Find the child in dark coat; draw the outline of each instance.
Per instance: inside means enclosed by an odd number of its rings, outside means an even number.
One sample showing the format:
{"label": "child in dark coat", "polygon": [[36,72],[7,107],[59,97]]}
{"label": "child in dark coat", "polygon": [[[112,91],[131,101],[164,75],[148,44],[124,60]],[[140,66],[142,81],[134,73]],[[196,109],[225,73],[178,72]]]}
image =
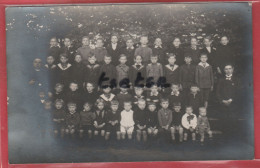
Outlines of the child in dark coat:
{"label": "child in dark coat", "polygon": [[195,75],[196,65],[191,64],[192,60],[190,56],[185,56],[185,64],[180,67],[180,87],[183,92],[184,97],[186,100],[190,92],[190,88],[194,83],[195,85]]}
{"label": "child in dark coat", "polygon": [[141,43],[140,47],[138,47],[135,51],[135,56],[140,55],[142,58],[144,66],[145,65],[146,65],[150,62],[151,58],[152,54],[153,56],[152,49],[147,46],[148,42],[148,37],[146,36],[142,36],[140,39],[140,43]]}
{"label": "child in dark coat", "polygon": [[86,71],[86,66],[83,64],[81,55],[77,54],[75,57],[74,63],[72,67],[72,73],[71,77],[72,75],[71,79],[77,82],[79,86],[80,91],[83,87],[84,78],[84,74]]}
{"label": "child in dark coat", "polygon": [[152,51],[153,55],[157,55],[158,57],[158,62],[162,64],[163,65],[165,65],[165,50],[162,46],[162,42],[161,38],[156,38],[154,42],[154,48],[153,46]]}
{"label": "child in dark coat", "polygon": [[213,73],[212,66],[207,63],[207,55],[202,53],[200,57],[201,62],[197,65],[196,69],[195,76],[196,83],[200,89],[200,93],[202,94],[202,100],[206,109],[208,106],[208,102],[210,91],[213,91],[214,78]]}
{"label": "child in dark coat", "polygon": [[86,101],[83,107],[85,108],[80,112],[80,122],[79,137],[82,138],[84,134],[84,132],[87,132],[88,134],[88,138],[91,139],[92,137],[92,133],[94,128],[93,126],[95,118],[95,114],[92,109],[92,105],[94,105],[87,102]]}
{"label": "child in dark coat", "polygon": [[54,37],[50,39],[50,46],[48,51],[48,55],[50,55],[54,57],[55,63],[56,64],[58,64],[60,60],[59,58],[61,53],[61,50],[59,46],[58,41],[56,37]]}
{"label": "child in dark coat", "polygon": [[147,127],[147,116],[146,103],[144,99],[139,99],[138,102],[137,106],[134,110],[134,119],[137,135],[136,134],[137,140],[138,141],[140,142],[142,137],[143,137],[143,141],[146,142],[147,140],[147,131],[146,133]]}
{"label": "child in dark coat", "polygon": [[72,65],[69,62],[68,64],[68,59],[67,55],[63,54],[61,54],[60,57],[60,62],[57,66],[57,82],[61,83],[65,85],[65,87],[68,87],[68,85],[71,80]]}
{"label": "child in dark coat", "polygon": [[86,70],[84,79],[86,84],[88,82],[91,83],[98,85],[99,80],[100,76],[100,65],[96,63],[96,59],[95,55],[90,55],[88,58],[88,62],[89,62],[87,66],[86,64]]}
{"label": "child in dark coat", "polygon": [[76,103],[70,102],[69,102],[67,106],[68,106],[68,111],[66,115],[65,122],[66,123],[65,126],[65,133],[71,135],[73,138],[74,136],[76,131],[78,130],[80,122],[80,114],[76,111],[77,107]]}
{"label": "child in dark coat", "polygon": [[198,64],[200,60],[199,59],[200,55],[200,51],[197,45],[197,39],[193,37],[192,39],[191,37],[191,46],[186,49],[184,55],[187,56],[187,55],[191,56],[192,60],[192,64],[196,65]]}
{"label": "child in dark coat", "polygon": [[127,61],[126,65],[130,66],[129,67],[133,65],[135,62],[134,63],[135,50],[134,43],[132,39],[127,39],[126,42],[126,47],[122,49],[122,54],[126,55],[127,59]]}
{"label": "child in dark coat", "polygon": [[[171,46],[169,48],[168,53],[173,53],[176,57],[176,64],[180,66],[184,64],[184,51],[182,47],[181,46],[181,42],[180,38],[176,37],[175,37],[173,41]],[[167,62],[167,58],[165,58],[165,65]]]}
{"label": "child in dark coat", "polygon": [[110,83],[112,87],[115,87],[116,85],[116,69],[115,67],[111,62],[112,57],[107,55],[107,56],[104,57],[104,63],[105,64],[101,65],[99,75],[98,74],[99,78],[99,82],[98,82],[100,86],[101,86],[103,82]]}
{"label": "child in dark coat", "polygon": [[194,114],[198,115],[199,113],[198,109],[203,106],[203,102],[202,95],[200,94],[198,86],[194,84],[195,85],[192,85],[190,89],[190,93],[187,98],[186,106],[191,106],[193,109]]}
{"label": "child in dark coat", "polygon": [[142,57],[140,55],[136,55],[138,56],[135,56],[134,60],[135,64],[131,66],[129,72],[129,76],[130,82],[132,87],[139,86],[141,86],[141,84],[144,88],[146,81],[146,69],[144,65],[142,63]]}
{"label": "child in dark coat", "polygon": [[64,47],[62,47],[61,52],[62,53],[66,54],[68,57],[68,62],[71,64],[73,64],[75,59],[76,50],[72,44],[71,39],[67,37],[65,37],[64,40]]}
{"label": "child in dark coat", "polygon": [[120,123],[121,117],[120,112],[118,106],[119,108],[119,102],[117,100],[113,100],[112,102],[111,100],[111,108],[108,112],[107,115],[106,132],[105,139],[108,140],[111,134],[116,135],[118,141],[119,139],[120,141],[121,136],[120,129]]}
{"label": "child in dark coat", "polygon": [[149,136],[153,136],[153,137],[157,135],[158,133],[158,112],[156,108],[156,104],[153,102],[149,102],[148,105],[147,120],[147,131]]}
{"label": "child in dark coat", "polygon": [[168,56],[168,60],[169,64],[165,65],[164,68],[164,76],[166,79],[166,85],[164,84],[165,89],[166,88],[170,87],[172,83],[179,83],[179,66],[175,64],[176,60],[176,56],[171,53],[166,56]]}
{"label": "child in dark coat", "polygon": [[62,139],[64,137],[65,127],[64,129],[65,122],[65,118],[66,114],[63,108],[64,102],[62,99],[57,99],[55,102],[55,109],[52,115],[53,115],[53,119],[54,135],[57,136],[59,132]]}
{"label": "child in dark coat", "polygon": [[179,141],[182,142],[183,140],[183,129],[181,121],[182,123],[182,117],[184,114],[181,110],[181,103],[179,102],[175,102],[172,107],[173,107],[172,120],[172,124],[170,130],[171,128],[171,135],[173,142],[175,139],[175,133],[178,132],[179,134]]}
{"label": "child in dark coat", "polygon": [[95,106],[96,105],[95,117],[94,124],[94,135],[96,136],[100,133],[103,138],[105,136],[105,132],[106,118],[107,113],[106,112],[104,108],[105,107],[104,100],[102,99],[97,99]]}
{"label": "child in dark coat", "polygon": [[106,47],[108,55],[111,56],[111,60],[112,60],[111,64],[114,66],[117,66],[119,64],[118,59],[119,61],[119,56],[121,53],[121,47],[118,43],[118,36],[114,34],[111,37],[111,43]]}

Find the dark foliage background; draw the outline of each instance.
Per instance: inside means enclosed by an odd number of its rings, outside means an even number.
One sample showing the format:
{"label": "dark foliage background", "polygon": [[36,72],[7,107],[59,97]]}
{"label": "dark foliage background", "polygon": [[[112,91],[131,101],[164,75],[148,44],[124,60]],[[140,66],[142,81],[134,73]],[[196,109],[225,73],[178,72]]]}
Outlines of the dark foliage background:
{"label": "dark foliage background", "polygon": [[[82,162],[89,161],[131,161],[154,160],[181,160],[252,159],[254,150],[253,141],[253,108],[252,67],[252,29],[251,6],[247,3],[203,3],[197,4],[189,3],[183,4],[121,5],[59,6],[23,7],[10,7],[6,9],[7,55],[8,88],[9,104],[8,108],[9,150],[10,163]],[[241,93],[244,102],[241,106],[241,112],[246,113],[246,121],[241,129],[235,128],[244,135],[237,139],[226,139],[218,140],[212,145],[203,147],[194,145],[173,146],[165,145],[153,150],[145,150],[120,148],[120,150],[114,149],[102,149],[98,146],[91,148],[85,148],[80,144],[66,144],[40,132],[39,127],[44,125],[48,129],[52,129],[48,116],[42,108],[39,98],[28,84],[32,68],[32,61],[36,58],[40,58],[45,61],[50,38],[54,36],[58,38],[61,46],[65,35],[73,38],[73,45],[79,47],[81,43],[81,37],[86,35],[90,37],[93,45],[98,37],[102,36],[107,44],[112,33],[117,33],[120,38],[120,42],[124,44],[125,39],[129,37],[133,38],[137,46],[142,33],[149,36],[149,45],[152,46],[155,38],[160,37],[165,47],[171,44],[174,37],[180,37],[184,47],[189,45],[190,37],[196,37],[199,41],[200,48],[203,38],[210,34],[214,40],[213,45],[217,48],[221,36],[226,35],[230,38],[230,42],[236,54],[239,65],[236,69],[239,73],[243,83],[243,89]]]}

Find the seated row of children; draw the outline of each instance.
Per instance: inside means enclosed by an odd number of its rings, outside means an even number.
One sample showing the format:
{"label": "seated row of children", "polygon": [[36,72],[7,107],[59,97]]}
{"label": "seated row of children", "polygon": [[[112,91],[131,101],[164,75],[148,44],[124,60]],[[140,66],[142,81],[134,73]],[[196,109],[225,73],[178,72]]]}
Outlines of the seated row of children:
{"label": "seated row of children", "polygon": [[[91,139],[93,135],[96,136],[102,136],[106,141],[112,136],[118,140],[127,138],[132,139],[133,134],[135,131],[137,141],[142,141],[146,142],[148,137],[155,137],[159,132],[159,137],[171,135],[172,141],[175,141],[175,134],[178,133],[180,142],[187,141],[188,135],[192,135],[192,141],[196,140],[196,133],[199,133],[201,142],[203,142],[206,134],[207,133],[211,139],[212,134],[207,116],[206,115],[207,111],[205,107],[200,107],[198,118],[193,112],[192,106],[185,106],[185,114],[182,110],[181,102],[177,102],[170,106],[169,99],[165,98],[161,98],[160,103],[160,109],[154,101],[149,101],[147,106],[147,101],[141,98],[137,100],[137,104],[136,105],[129,101],[125,101],[121,103],[115,99],[108,105],[102,98],[98,98],[95,103],[85,102],[83,106],[83,110],[78,110],[77,104],[72,102],[67,103],[67,107],[66,108],[63,99],[57,99],[55,102],[55,106],[56,110],[53,112],[54,132],[57,136],[58,132],[63,137],[65,133],[74,137],[77,132],[81,138],[86,135]],[[121,104],[122,108],[119,108]]]}

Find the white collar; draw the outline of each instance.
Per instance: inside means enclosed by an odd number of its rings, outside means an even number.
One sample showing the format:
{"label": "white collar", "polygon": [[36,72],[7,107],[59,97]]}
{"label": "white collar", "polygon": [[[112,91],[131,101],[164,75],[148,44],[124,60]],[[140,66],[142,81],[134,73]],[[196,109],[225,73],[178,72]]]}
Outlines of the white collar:
{"label": "white collar", "polygon": [[228,75],[225,75],[226,77],[231,78],[232,76],[232,74]]}
{"label": "white collar", "polygon": [[152,93],[151,91],[150,96],[158,96],[159,92],[157,91],[156,93]]}
{"label": "white collar", "polygon": [[35,71],[39,72],[41,70],[39,69],[35,69]]}
{"label": "white collar", "polygon": [[174,64],[173,69],[172,68],[170,65],[171,64],[167,64],[166,66],[165,64],[165,67],[172,71],[176,70],[178,67],[178,65]]}
{"label": "white collar", "polygon": [[197,46],[193,47],[191,45],[191,49],[196,50],[197,50]]}
{"label": "white collar", "polygon": [[70,66],[71,68],[71,64],[69,64],[68,62],[67,67],[63,68],[60,62],[58,65],[58,66],[60,69],[65,70],[69,68]]}
{"label": "white collar", "polygon": [[102,94],[100,97],[104,99],[106,101],[112,101],[115,96],[115,95],[111,93],[109,98],[106,97],[105,94]]}
{"label": "white collar", "polygon": [[128,92],[124,93],[120,91],[120,95],[121,94],[125,95],[128,94]]}
{"label": "white collar", "polygon": [[156,46],[156,44],[154,48],[162,48],[162,46]]}
{"label": "white collar", "polygon": [[204,65],[201,61],[198,65],[202,66],[202,67],[206,68],[206,67],[211,66],[207,63],[205,63],[205,67],[204,66]]}
{"label": "white collar", "polygon": [[176,94],[175,93],[174,94],[172,90],[171,95],[174,95],[179,96],[180,92],[178,90]]}
{"label": "white collar", "polygon": [[130,47],[131,48],[127,47],[127,49],[134,49],[134,46]]}
{"label": "white collar", "polygon": [[121,112],[128,113],[133,113],[133,111],[131,110],[127,112],[128,111],[124,110]]}

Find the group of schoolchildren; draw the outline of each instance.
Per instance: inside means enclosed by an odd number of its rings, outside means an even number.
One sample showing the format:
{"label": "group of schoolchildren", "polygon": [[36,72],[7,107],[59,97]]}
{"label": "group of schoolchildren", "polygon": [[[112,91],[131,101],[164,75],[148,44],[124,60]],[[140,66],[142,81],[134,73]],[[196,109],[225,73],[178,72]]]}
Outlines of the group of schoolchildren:
{"label": "group of schoolchildren", "polygon": [[[178,133],[178,142],[187,141],[189,135],[192,140],[196,140],[196,135],[200,134],[200,141],[203,142],[206,134],[212,139],[212,133],[207,116],[207,112],[209,96],[214,87],[214,77],[223,74],[226,61],[234,61],[230,58],[232,54],[226,55],[224,50],[228,50],[228,39],[225,35],[221,39],[220,56],[216,49],[211,46],[212,40],[210,37],[205,37],[204,42],[205,47],[199,50],[196,38],[191,38],[191,45],[185,49],[182,48],[180,38],[175,38],[171,47],[164,49],[161,38],[156,38],[152,48],[148,47],[148,37],[143,35],[140,39],[140,46],[136,48],[132,39],[128,39],[125,46],[121,47],[118,43],[118,36],[112,35],[110,44],[105,48],[103,38],[97,39],[94,48],[89,45],[89,38],[85,36],[82,39],[82,46],[76,50],[72,45],[71,39],[66,37],[64,40],[64,47],[60,47],[56,38],[50,39],[50,45],[49,52],[46,63],[43,68],[47,71],[49,88],[55,88],[48,95],[52,101],[42,100],[42,103],[53,103],[54,110],[52,112],[52,116],[55,136],[75,136],[92,138],[99,135],[108,141],[112,136],[118,140],[127,138],[131,140],[134,134],[138,141],[147,141],[150,137],[163,136],[169,136],[174,142]],[[34,62],[36,72],[40,71],[41,59],[35,59]],[[30,85],[35,83],[35,79],[30,81]]]}

